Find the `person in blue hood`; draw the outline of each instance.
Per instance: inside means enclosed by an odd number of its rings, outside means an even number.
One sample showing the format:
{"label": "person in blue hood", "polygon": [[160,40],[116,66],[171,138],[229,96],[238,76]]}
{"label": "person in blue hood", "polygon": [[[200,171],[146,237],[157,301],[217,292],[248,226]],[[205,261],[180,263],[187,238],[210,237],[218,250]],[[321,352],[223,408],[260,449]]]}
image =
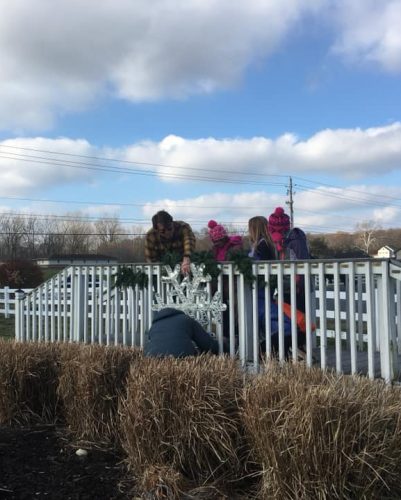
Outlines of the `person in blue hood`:
{"label": "person in blue hood", "polygon": [[198,322],[181,311],[170,307],[167,307],[155,313],[152,325],[148,333],[148,338],[144,350],[145,356],[158,357],[172,356],[177,358],[189,356],[194,356],[199,353],[210,352],[214,354],[218,354],[218,343]]}

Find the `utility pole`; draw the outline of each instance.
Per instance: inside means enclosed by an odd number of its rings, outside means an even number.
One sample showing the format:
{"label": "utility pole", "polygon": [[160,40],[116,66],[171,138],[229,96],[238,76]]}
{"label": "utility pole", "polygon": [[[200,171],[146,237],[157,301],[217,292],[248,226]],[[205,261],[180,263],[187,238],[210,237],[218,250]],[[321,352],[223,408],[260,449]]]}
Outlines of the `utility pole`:
{"label": "utility pole", "polygon": [[295,227],[294,226],[294,209],[293,205],[294,203],[293,198],[293,194],[295,194],[293,191],[292,177],[290,175],[289,180],[289,184],[287,190],[287,195],[289,195],[289,200],[285,203],[289,206],[290,214],[290,220],[291,228]]}

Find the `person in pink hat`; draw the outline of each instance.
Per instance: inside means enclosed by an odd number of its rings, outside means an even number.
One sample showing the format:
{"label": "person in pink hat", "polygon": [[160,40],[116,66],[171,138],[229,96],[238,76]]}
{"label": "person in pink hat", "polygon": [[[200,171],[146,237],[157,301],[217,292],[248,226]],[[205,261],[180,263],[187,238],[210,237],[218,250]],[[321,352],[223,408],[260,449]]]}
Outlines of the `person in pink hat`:
{"label": "person in pink hat", "polygon": [[[277,207],[269,217],[268,222],[268,229],[274,244],[278,260],[305,260],[310,259],[310,254],[306,236],[304,232],[298,228],[291,228],[291,224],[290,217],[287,215],[282,207]],[[305,314],[305,285],[304,276],[296,275],[296,306],[299,311]],[[285,280],[284,285],[284,302],[290,304],[291,300],[290,295],[290,284]],[[298,331],[298,344],[301,348],[304,353],[305,338],[305,334]]]}
{"label": "person in pink hat", "polygon": [[[222,262],[230,260],[230,253],[242,250],[242,237],[237,235],[229,236],[225,228],[214,220],[210,220],[208,223],[208,229],[209,237],[213,245],[212,250],[213,255],[216,261]],[[223,312],[223,336],[225,344],[225,350],[229,351],[229,337],[230,333],[229,326],[229,307]],[[228,306],[230,297],[229,288],[228,276],[223,276],[223,300]],[[236,312],[235,315],[235,328],[237,328],[238,321]],[[236,303],[236,291],[233,298],[234,303]]]}
{"label": "person in pink hat", "polygon": [[229,236],[225,228],[214,220],[210,220],[208,223],[208,229],[209,237],[213,245],[212,251],[215,259],[218,261],[224,261],[228,260],[229,252],[233,250],[238,250],[242,248],[242,237],[238,235]]}
{"label": "person in pink hat", "polygon": [[268,223],[268,229],[276,249],[278,260],[298,260],[307,259],[311,258],[305,233],[301,229],[297,228],[291,229],[291,224],[289,216],[287,215],[282,207],[277,207],[273,213],[269,216]]}

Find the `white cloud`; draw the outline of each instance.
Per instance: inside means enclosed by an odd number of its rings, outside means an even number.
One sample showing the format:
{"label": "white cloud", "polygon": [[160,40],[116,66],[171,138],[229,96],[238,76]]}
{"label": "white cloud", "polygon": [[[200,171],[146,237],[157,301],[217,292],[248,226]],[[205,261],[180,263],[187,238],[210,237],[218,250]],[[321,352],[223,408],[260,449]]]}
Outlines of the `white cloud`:
{"label": "white cloud", "polygon": [[[371,220],[385,228],[398,227],[401,213],[401,206],[397,207],[394,203],[396,198],[401,199],[401,187],[353,185],[343,189],[339,188],[317,187],[304,190],[296,194],[294,205],[294,213],[295,225],[300,227],[309,232],[322,232],[353,231],[359,222]],[[247,220],[256,215],[262,215],[268,218],[277,206],[283,206],[288,214],[290,209],[286,206],[287,196],[260,191],[258,192],[242,192],[232,195],[218,192],[192,198],[178,199],[163,199],[147,204],[143,209],[143,214],[149,221],[154,213],[162,209],[168,210],[175,219],[188,221],[196,230],[205,228],[209,219],[214,219],[221,223],[238,229],[243,232],[247,230]]]}
{"label": "white cloud", "polygon": [[166,98],[184,98],[195,93],[207,93],[237,85],[249,66],[268,57],[295,33],[299,36],[299,24],[310,22],[312,13],[334,25],[334,51],[347,57],[377,62],[386,70],[401,71],[401,0],[238,0],[168,0],[118,0],[57,0],[14,0],[0,3],[0,61],[1,65],[0,100],[0,128],[5,130],[32,129],[36,130],[50,128],[59,115],[83,110],[106,94],[134,102],[150,101]]}
{"label": "white cloud", "polygon": [[114,205],[101,204],[97,205],[89,205],[83,208],[81,213],[90,217],[109,219],[118,218],[121,211],[121,207],[117,207]]}
{"label": "white cloud", "polygon": [[[148,141],[134,144],[122,149],[103,148],[92,145],[86,140],[31,138],[10,139],[0,142],[0,196],[27,196],[35,192],[45,192],[49,187],[77,184],[87,185],[103,181],[101,166],[123,167],[120,175],[117,171],[113,176],[113,183],[124,177],[126,183],[136,178],[126,170],[154,175],[164,182],[174,183],[187,181],[193,184],[202,178],[213,182],[216,190],[227,190],[227,186],[240,187],[246,181],[253,185],[255,190],[270,189],[276,186],[284,188],[287,175],[300,176],[328,175],[333,178],[343,177],[352,179],[372,177],[401,170],[401,122],[386,126],[366,129],[326,129],[302,141],[292,134],[285,134],[275,139],[256,137],[248,139],[222,139],[208,138],[191,140],[175,136],[168,136],[159,142]],[[110,158],[134,163],[103,162],[101,158]],[[75,157],[67,154],[82,156]]]}
{"label": "white cloud", "polygon": [[[153,167],[165,181],[181,178],[193,179],[199,177],[220,179],[225,182],[246,178],[256,183],[265,184],[273,183],[277,181],[274,177],[265,177],[269,175],[308,173],[343,175],[350,178],[355,178],[384,173],[401,168],[401,122],[387,126],[365,129],[352,129],[322,130],[304,141],[291,134],[285,134],[274,140],[269,138],[259,137],[248,139],[225,139],[219,140],[212,138],[189,140],[175,136],[168,136],[158,143],[148,142],[133,145],[118,153],[126,160],[166,165],[169,167]],[[236,173],[245,174],[239,177]]]}
{"label": "white cloud", "polygon": [[100,95],[107,93],[135,102],[165,98],[182,98],[194,93],[205,93],[237,84],[247,67],[254,62],[269,55],[292,31],[293,26],[304,14],[317,9],[323,0],[289,0],[271,1],[249,0],[188,0],[184,2],[177,0],[154,0],[150,3],[144,0],[85,0],[58,0],[56,4],[53,0],[14,0],[0,3],[0,58],[2,73],[0,88],[0,127],[4,129],[17,128],[45,128],[51,126],[57,115],[82,109],[91,104]]}
{"label": "white cloud", "polygon": [[341,54],[355,62],[365,61],[377,63],[386,70],[392,72],[399,72],[401,68],[401,0],[341,0],[334,3],[337,23],[339,31],[338,37],[333,49],[335,53]]}
{"label": "white cloud", "polygon": [[[255,213],[255,210],[259,210],[261,215],[268,210],[274,200],[281,200],[281,197],[261,191],[258,192],[245,192],[234,194],[229,194],[220,192],[216,192],[199,196],[194,198],[183,199],[179,200],[163,199],[144,205],[143,212],[145,216],[150,217],[158,210],[164,209],[183,218],[192,218],[196,212],[196,218],[209,219],[216,217],[220,219],[226,217],[230,212],[231,222],[237,223],[244,220],[244,214],[250,216]],[[234,216],[238,210],[239,217]]]}
{"label": "white cloud", "polygon": [[77,163],[65,164],[68,160],[72,161],[77,160],[56,153],[67,153],[81,155],[90,155],[93,149],[86,140],[73,140],[66,138],[57,139],[37,138],[21,138],[0,141],[0,195],[11,196],[31,195],[39,191],[43,191],[52,186],[63,186],[78,182],[89,182],[93,175],[91,171],[78,168]]}
{"label": "white cloud", "polygon": [[401,213],[401,206],[398,202],[401,198],[401,187],[397,186],[377,185],[366,185],[362,184],[338,188],[323,186],[307,189],[298,193],[296,197],[297,218],[306,227],[318,231],[353,231],[359,222],[371,221],[386,228],[399,226],[399,220]]}
{"label": "white cloud", "polygon": [[[248,219],[255,215],[268,216],[276,206],[285,206],[287,178],[267,176],[271,174],[284,175],[290,165],[295,185],[295,219],[297,224],[311,231],[352,230],[359,221],[372,220],[385,227],[398,226],[400,217],[401,188],[398,184],[384,185],[384,174],[401,166],[401,123],[388,126],[361,130],[325,130],[302,142],[290,134],[274,139],[265,138],[216,140],[212,138],[193,140],[170,136],[157,143],[150,142],[133,145],[123,150],[101,149],[83,140],[34,138],[16,139],[0,142],[0,196],[11,197],[26,196],[25,203],[52,188],[64,188],[89,185],[96,181],[97,186],[107,185],[107,200],[98,205],[89,203],[76,206],[76,211],[92,216],[114,213],[137,218],[138,224],[150,225],[151,216],[159,209],[167,209],[176,218],[190,221],[196,229],[204,228],[210,218],[245,230]],[[141,220],[132,211],[111,202],[123,200],[126,193],[121,183],[113,184],[119,180],[117,174],[104,176],[98,171],[77,169],[75,164],[58,164],[54,158],[88,163],[86,156],[102,158],[128,159],[145,162],[182,165],[182,169],[170,167],[166,170],[172,174],[178,173],[188,181],[181,192],[191,193],[195,183],[190,179],[194,175],[205,175],[222,180],[197,185],[198,191],[207,194],[183,197],[177,188],[177,196],[146,203]],[[43,201],[23,207],[23,211],[34,213],[67,213],[72,206],[47,203]],[[341,181],[332,180],[333,184],[344,184],[343,178],[350,174],[364,178],[365,183],[340,187],[319,185],[314,173],[333,179],[340,177]],[[246,178],[251,178],[250,172],[259,173],[257,185],[246,187],[242,184],[232,186],[226,183],[229,178],[245,178],[237,173],[246,173]],[[156,170],[163,181],[166,169],[139,164],[131,166],[136,170]],[[381,176],[383,185],[367,185],[365,179],[371,176]],[[12,203],[14,211],[21,212],[21,200]],[[30,155],[41,156],[40,163],[33,163]],[[129,180],[127,187],[137,178],[123,173]],[[152,193],[142,192],[148,200],[152,200]],[[84,156],[71,158],[68,153]],[[49,152],[65,153],[59,156]],[[122,164],[126,170],[130,164]],[[228,175],[225,170],[235,172]],[[157,178],[152,181],[156,187]]]}

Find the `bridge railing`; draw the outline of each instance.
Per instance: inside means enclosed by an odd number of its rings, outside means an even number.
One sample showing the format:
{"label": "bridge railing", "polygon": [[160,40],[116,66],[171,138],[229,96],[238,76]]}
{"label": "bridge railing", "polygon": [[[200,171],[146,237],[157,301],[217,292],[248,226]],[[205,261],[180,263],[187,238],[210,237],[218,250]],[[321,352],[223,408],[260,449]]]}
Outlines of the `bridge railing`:
{"label": "bridge railing", "polygon": [[[370,378],[381,377],[389,381],[397,378],[399,365],[398,355],[401,351],[401,269],[397,263],[384,259],[358,259],[354,260],[325,260],[257,262],[253,264],[253,273],[259,279],[250,285],[231,263],[220,264],[221,271],[216,284],[207,284],[209,293],[219,290],[228,308],[221,323],[210,317],[208,328],[216,336],[221,350],[239,358],[243,364],[251,365],[257,370],[265,354],[271,355],[271,321],[258,325],[258,310],[261,294],[264,298],[265,315],[269,319],[272,301],[276,302],[279,310],[278,325],[278,359],[285,360],[284,297],[290,296],[292,358],[297,360],[296,293],[297,275],[303,275],[305,284],[306,362],[309,366],[318,363],[323,369],[331,367],[339,372],[366,373]],[[148,286],[143,289],[137,287],[118,290],[112,285],[119,266],[71,266],[19,299],[16,314],[16,339],[22,341],[51,341],[97,343],[107,345],[121,344],[142,347],[146,339],[146,331],[152,323],[152,307],[155,291],[165,298],[169,285],[162,281],[162,269],[160,265],[138,264],[124,264],[148,275]]]}

